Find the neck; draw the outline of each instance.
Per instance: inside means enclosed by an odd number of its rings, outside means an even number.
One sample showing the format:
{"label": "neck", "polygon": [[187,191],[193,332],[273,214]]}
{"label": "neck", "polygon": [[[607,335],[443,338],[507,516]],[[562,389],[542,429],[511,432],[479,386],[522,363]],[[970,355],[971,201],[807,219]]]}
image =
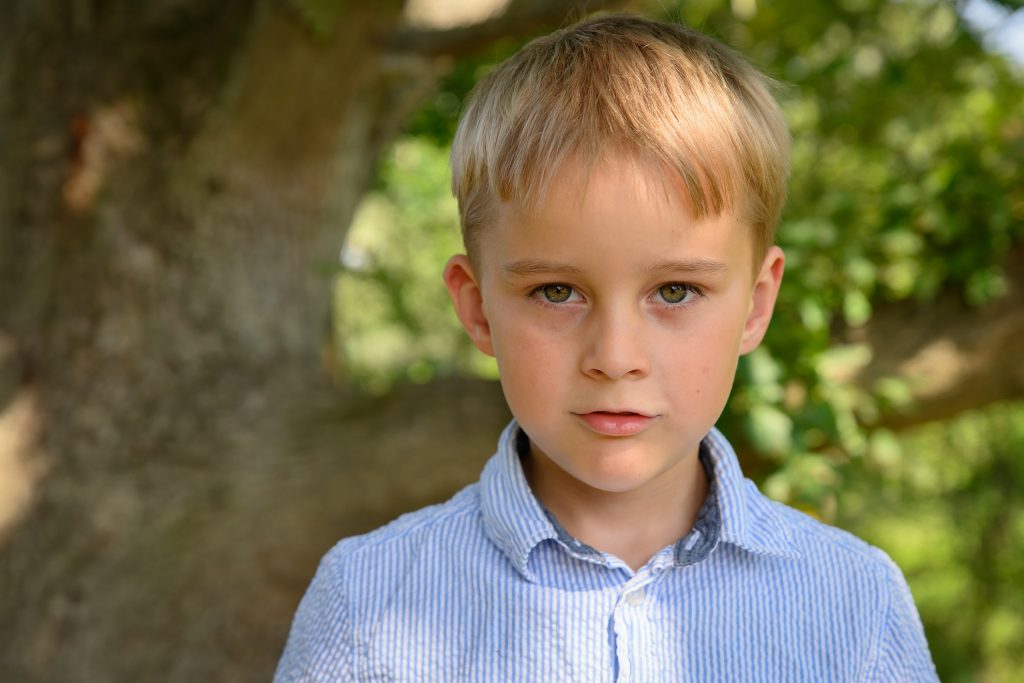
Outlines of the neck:
{"label": "neck", "polygon": [[620,558],[635,571],[647,563],[654,554],[683,537],[691,530],[708,492],[709,482],[696,452],[679,462],[670,470],[639,488],[623,492],[611,492],[593,488],[574,478],[532,447],[531,454],[523,460],[525,474],[535,495],[558,520],[565,530],[575,538],[599,550]]}

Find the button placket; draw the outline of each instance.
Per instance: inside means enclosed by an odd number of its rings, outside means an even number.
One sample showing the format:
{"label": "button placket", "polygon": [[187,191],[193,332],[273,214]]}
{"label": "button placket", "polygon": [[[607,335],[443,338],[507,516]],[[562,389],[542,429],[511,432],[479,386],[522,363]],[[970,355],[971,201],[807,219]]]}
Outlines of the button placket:
{"label": "button placket", "polygon": [[645,600],[646,596],[645,588],[642,586],[632,590],[626,594],[625,599],[627,605],[635,607],[643,604]]}
{"label": "button placket", "polygon": [[636,575],[623,586],[619,602],[614,611],[614,630],[616,637],[616,653],[619,666],[617,682],[645,680],[644,662],[649,661],[650,636],[648,618],[649,603],[653,596],[652,586],[664,573],[654,564]]}

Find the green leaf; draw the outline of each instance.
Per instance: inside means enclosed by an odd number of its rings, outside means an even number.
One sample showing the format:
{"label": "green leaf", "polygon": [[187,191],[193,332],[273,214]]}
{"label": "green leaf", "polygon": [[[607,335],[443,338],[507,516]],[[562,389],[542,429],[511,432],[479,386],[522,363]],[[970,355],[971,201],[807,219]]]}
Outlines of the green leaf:
{"label": "green leaf", "polygon": [[793,440],[792,435],[793,423],[791,418],[785,413],[773,406],[765,404],[760,404],[752,407],[748,416],[748,431],[751,442],[759,452],[770,455],[785,455],[790,451]]}

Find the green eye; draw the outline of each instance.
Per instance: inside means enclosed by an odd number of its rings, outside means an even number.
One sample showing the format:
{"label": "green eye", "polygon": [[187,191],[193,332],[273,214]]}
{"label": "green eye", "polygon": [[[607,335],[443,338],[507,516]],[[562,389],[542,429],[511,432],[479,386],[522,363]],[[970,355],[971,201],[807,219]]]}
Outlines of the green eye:
{"label": "green eye", "polygon": [[542,287],[541,290],[544,297],[547,301],[554,303],[561,303],[568,300],[572,292],[572,288],[568,286],[560,284],[550,284]]}
{"label": "green eye", "polygon": [[661,286],[658,291],[660,296],[665,302],[674,304],[683,302],[691,290],[686,285],[675,283]]}

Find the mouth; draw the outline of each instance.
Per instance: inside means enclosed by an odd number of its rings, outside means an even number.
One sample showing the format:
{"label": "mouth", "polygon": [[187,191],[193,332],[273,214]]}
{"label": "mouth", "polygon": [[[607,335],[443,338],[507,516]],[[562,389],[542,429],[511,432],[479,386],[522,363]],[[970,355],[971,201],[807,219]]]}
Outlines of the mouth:
{"label": "mouth", "polygon": [[629,410],[619,410],[611,411],[600,410],[583,413],[574,413],[583,423],[593,431],[606,436],[632,436],[644,430],[655,420],[656,416]]}

